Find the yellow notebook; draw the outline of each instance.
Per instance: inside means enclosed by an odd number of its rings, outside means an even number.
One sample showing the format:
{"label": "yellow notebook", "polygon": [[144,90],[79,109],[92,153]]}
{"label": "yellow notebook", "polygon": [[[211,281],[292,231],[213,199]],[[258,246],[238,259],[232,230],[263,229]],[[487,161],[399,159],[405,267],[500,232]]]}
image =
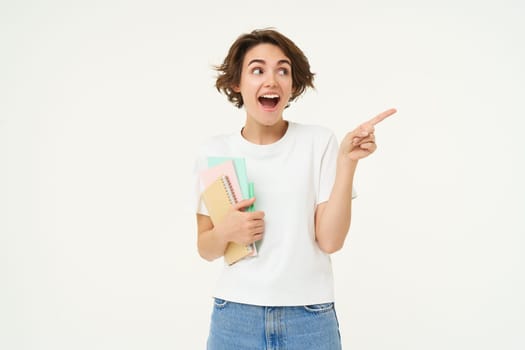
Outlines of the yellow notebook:
{"label": "yellow notebook", "polygon": [[[231,208],[237,201],[227,176],[222,175],[209,185],[202,193],[202,198],[208,210],[211,219],[214,224],[220,223]],[[252,250],[250,246],[229,242],[224,255],[225,261],[230,265],[251,254]]]}

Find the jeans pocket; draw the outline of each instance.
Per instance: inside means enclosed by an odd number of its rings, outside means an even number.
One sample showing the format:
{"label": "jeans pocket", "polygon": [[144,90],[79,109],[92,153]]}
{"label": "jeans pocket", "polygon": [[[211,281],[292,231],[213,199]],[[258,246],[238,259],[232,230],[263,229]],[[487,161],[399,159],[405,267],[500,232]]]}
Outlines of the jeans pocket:
{"label": "jeans pocket", "polygon": [[226,307],[228,303],[228,301],[220,298],[214,298],[214,307],[217,309],[222,309]]}
{"label": "jeans pocket", "polygon": [[304,308],[307,311],[311,313],[321,313],[333,310],[334,309],[334,305],[333,301],[328,303],[315,304],[309,305],[305,305]]}

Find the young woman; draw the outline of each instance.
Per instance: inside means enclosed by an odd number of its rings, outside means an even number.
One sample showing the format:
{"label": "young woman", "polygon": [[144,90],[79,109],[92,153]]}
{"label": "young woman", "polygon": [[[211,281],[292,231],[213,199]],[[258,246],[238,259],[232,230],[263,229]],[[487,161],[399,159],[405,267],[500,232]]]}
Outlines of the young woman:
{"label": "young woman", "polygon": [[[202,146],[197,160],[196,175],[207,166],[206,159],[211,156],[245,158],[249,179],[255,183],[255,197],[238,202],[220,223],[214,226],[201,200],[197,210],[198,244],[199,255],[210,261],[223,256],[228,242],[247,244],[258,242],[258,256],[243,259],[232,265],[225,265],[216,289],[207,349],[223,349],[341,349],[341,342],[334,304],[333,281],[330,254],[342,249],[350,224],[354,174],[359,160],[368,156],[376,150],[374,126],[395,112],[394,108],[384,112],[347,134],[339,147],[333,133],[322,127],[301,124],[283,119],[284,109],[309,87],[313,87],[313,74],[304,53],[288,38],[275,30],[256,30],[238,38],[231,47],[224,61],[217,69],[219,73],[215,86],[238,108],[244,107],[246,112],[245,125],[233,134],[214,137]],[[256,211],[249,212],[244,210],[255,202]],[[196,194],[197,199],[201,193],[201,187]]]}

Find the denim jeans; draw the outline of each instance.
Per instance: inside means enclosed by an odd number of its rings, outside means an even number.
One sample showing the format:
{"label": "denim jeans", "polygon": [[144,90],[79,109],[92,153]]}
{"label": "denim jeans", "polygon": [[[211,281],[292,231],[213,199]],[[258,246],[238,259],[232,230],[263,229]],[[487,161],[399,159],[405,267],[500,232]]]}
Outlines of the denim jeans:
{"label": "denim jeans", "polygon": [[341,344],[338,321],[333,303],[320,304],[304,306],[269,307],[241,304],[215,298],[207,347],[208,350],[279,350],[283,349],[290,350],[341,350]]}

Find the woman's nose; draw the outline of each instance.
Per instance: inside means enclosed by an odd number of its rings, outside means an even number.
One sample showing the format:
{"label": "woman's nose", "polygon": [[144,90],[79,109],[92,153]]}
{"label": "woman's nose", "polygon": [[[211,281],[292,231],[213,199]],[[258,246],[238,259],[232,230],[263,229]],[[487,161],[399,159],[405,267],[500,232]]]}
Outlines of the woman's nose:
{"label": "woman's nose", "polygon": [[276,85],[276,80],[274,74],[268,74],[267,79],[265,81],[265,86],[268,87],[272,87]]}

